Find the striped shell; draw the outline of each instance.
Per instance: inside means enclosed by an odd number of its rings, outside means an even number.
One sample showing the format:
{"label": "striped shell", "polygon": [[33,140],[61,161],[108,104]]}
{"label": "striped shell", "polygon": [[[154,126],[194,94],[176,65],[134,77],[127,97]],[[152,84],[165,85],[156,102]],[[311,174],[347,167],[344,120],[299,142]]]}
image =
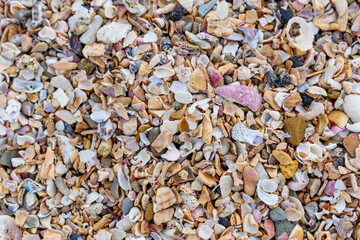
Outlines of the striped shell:
{"label": "striped shell", "polygon": [[158,208],[159,211],[163,209],[165,209],[173,205],[176,201],[175,195],[169,187],[162,187],[157,190],[156,199],[156,201]]}

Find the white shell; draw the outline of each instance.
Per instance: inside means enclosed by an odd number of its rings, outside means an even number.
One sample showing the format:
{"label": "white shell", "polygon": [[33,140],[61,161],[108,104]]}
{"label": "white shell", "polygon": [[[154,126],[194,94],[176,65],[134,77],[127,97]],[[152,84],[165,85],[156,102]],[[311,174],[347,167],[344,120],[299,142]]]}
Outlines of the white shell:
{"label": "white shell", "polygon": [[262,185],[262,181],[264,181],[265,180],[260,180],[257,185],[257,189],[256,189],[258,197],[259,197],[261,201],[262,201],[268,205],[275,205],[278,201],[279,198],[278,195],[268,193],[263,190]]}
{"label": "white shell", "polygon": [[[304,161],[315,161],[322,158],[323,157],[323,153],[321,148],[320,146],[316,144],[312,144],[308,142],[304,143],[300,143],[296,150],[296,157],[301,160]],[[304,156],[305,154],[305,158]]]}
{"label": "white shell", "polygon": [[15,78],[13,82],[12,87],[15,91],[28,93],[32,93],[39,92],[42,88],[43,90],[43,84],[42,82],[32,81],[28,81],[22,80],[18,78]]}
{"label": "white shell", "polygon": [[55,30],[50,27],[45,26],[45,27],[40,30],[38,34],[40,36],[38,37],[44,38],[51,39],[49,40],[54,40],[56,38],[56,34]]}
{"label": "white shell", "polygon": [[116,22],[112,22],[110,23],[105,25],[99,29],[96,36],[98,41],[103,42],[107,44],[114,43],[121,41],[122,39],[126,37],[127,33],[131,30],[132,26],[131,24],[120,23]]}
{"label": "white shell", "polygon": [[128,215],[126,216],[128,216],[130,221],[135,223],[141,216],[141,212],[139,208],[135,207],[131,208],[131,209]]}
{"label": "white shell", "polygon": [[159,78],[168,78],[174,75],[175,73],[175,71],[171,68],[168,67],[170,66],[165,65],[157,67],[154,73],[155,76]]}
{"label": "white shell", "polygon": [[108,18],[115,18],[113,17],[117,16],[117,8],[113,5],[109,5],[111,6],[106,6],[104,12],[105,17]]}
{"label": "white shell", "polygon": [[263,142],[263,135],[257,130],[253,130],[246,127],[245,126],[243,123],[239,122],[237,123],[236,123],[232,130],[232,138],[237,141],[249,143],[249,144],[257,146]]}
{"label": "white shell", "polygon": [[[313,46],[314,35],[310,24],[306,22],[303,18],[297,17],[292,17],[287,24],[286,32],[287,32],[288,39],[291,45],[302,51],[306,51],[312,48]],[[301,26],[300,27],[299,31],[300,35],[295,37],[291,37],[289,33],[291,28],[294,23],[296,23]]]}
{"label": "white shell", "polygon": [[133,43],[137,38],[137,35],[136,31],[130,31],[126,36],[123,43],[123,47],[126,47]]}
{"label": "white shell", "polygon": [[95,122],[100,123],[105,122],[108,118],[109,120],[109,118],[111,114],[109,112],[102,110],[98,111],[93,111],[91,115],[90,116],[91,119]]}
{"label": "white shell", "polygon": [[255,220],[254,216],[250,213],[249,213],[245,215],[243,225],[243,229],[246,233],[247,232],[251,234],[254,234],[258,232],[259,225],[258,224]]}
{"label": "white shell", "polygon": [[346,96],[345,95],[344,103],[343,105],[345,113],[347,114],[354,123],[360,122],[360,103],[359,105],[360,99],[360,95],[351,94]]}
{"label": "white shell", "polygon": [[193,4],[194,4],[194,0],[178,0],[178,1],[182,7],[183,6],[188,12],[192,12]]}
{"label": "white shell", "polygon": [[143,41],[147,43],[148,43],[156,42],[157,38],[157,35],[153,32],[149,32],[151,31],[147,32],[144,36],[144,37]]}
{"label": "white shell", "polygon": [[358,123],[350,124],[349,123],[346,125],[346,129],[352,132],[360,132],[360,122],[356,122]]}
{"label": "white shell", "polygon": [[115,240],[121,240],[125,238],[126,236],[126,232],[122,230],[114,228],[109,230],[112,234],[112,238]]}

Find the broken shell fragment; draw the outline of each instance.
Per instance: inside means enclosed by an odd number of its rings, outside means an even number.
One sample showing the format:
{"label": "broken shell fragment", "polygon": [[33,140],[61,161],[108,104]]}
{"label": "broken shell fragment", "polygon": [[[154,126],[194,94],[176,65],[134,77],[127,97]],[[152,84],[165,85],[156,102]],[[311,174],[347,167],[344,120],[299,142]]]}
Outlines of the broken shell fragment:
{"label": "broken shell fragment", "polygon": [[252,88],[242,85],[238,84],[234,84],[230,86],[218,87],[217,87],[215,91],[218,94],[233,102],[235,102],[243,105],[248,107],[253,111],[257,111],[259,108],[261,104],[262,99],[260,94],[256,93]]}

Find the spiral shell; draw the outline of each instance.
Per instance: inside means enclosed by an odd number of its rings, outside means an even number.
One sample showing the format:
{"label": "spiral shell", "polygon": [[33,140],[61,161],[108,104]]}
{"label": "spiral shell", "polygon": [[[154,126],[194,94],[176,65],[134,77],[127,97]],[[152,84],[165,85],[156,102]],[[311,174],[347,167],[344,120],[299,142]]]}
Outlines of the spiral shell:
{"label": "spiral shell", "polygon": [[110,19],[115,17],[116,15],[117,17],[117,8],[113,5],[108,5],[110,6],[106,6],[104,11],[105,17]]}

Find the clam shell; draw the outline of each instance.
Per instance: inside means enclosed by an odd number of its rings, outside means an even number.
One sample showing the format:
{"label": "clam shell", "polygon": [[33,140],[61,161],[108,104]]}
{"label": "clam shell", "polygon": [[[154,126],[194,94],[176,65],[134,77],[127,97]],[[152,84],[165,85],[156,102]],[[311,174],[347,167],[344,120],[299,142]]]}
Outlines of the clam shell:
{"label": "clam shell", "polygon": [[23,197],[23,201],[22,205],[26,211],[30,212],[36,208],[39,202],[38,199],[37,195],[34,194],[30,192],[26,191]]}
{"label": "clam shell", "polygon": [[15,78],[11,87],[16,91],[28,93],[34,93],[39,92],[42,88],[43,90],[43,84],[42,82],[32,81],[28,81],[22,80],[18,78]]}
{"label": "clam shell", "polygon": [[26,228],[38,228],[40,226],[40,222],[38,217],[35,215],[30,215],[27,219],[24,226]]}

